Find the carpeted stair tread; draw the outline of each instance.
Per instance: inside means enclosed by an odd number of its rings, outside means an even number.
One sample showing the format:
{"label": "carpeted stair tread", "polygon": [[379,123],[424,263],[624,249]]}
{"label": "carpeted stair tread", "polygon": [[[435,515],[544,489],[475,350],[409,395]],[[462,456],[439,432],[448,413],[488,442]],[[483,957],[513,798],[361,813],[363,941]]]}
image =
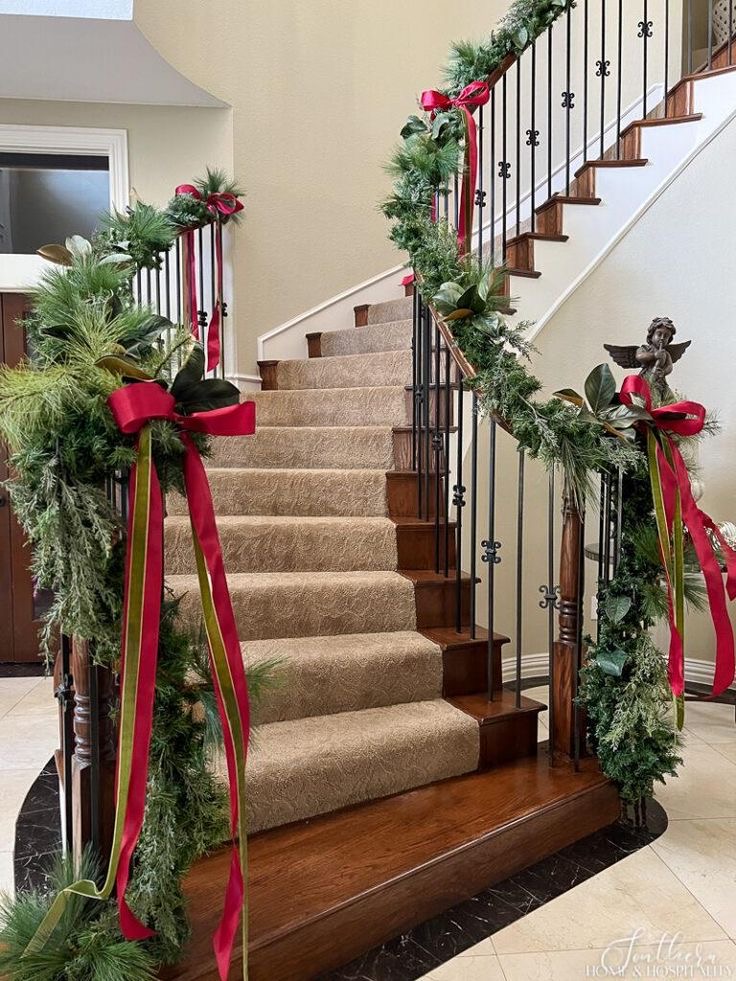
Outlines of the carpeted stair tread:
{"label": "carpeted stair tread", "polygon": [[411,349],[413,329],[412,319],[378,323],[363,327],[324,332],[321,337],[321,357],[330,356],[359,354]]}
{"label": "carpeted stair tread", "polygon": [[[274,723],[260,727],[246,767],[251,833],[395,793],[474,770],[479,762],[479,730],[475,720],[439,699]],[[222,759],[217,764],[217,772],[226,780]]]}
{"label": "carpeted stair tread", "polygon": [[241,645],[246,667],[266,661],[276,662],[277,684],[252,708],[254,725],[439,698],[442,691],[442,650],[420,633],[409,631],[383,633],[272,639],[248,642]]}
{"label": "carpeted stair tread", "polygon": [[388,426],[338,427],[261,427],[251,436],[220,438],[213,441],[211,460],[215,465],[266,468],[353,468],[389,470],[393,468],[393,447],[392,428]]}
{"label": "carpeted stair tread", "polygon": [[[225,568],[230,573],[242,572],[396,570],[397,564],[396,526],[389,518],[377,517],[219,516],[218,524]],[[188,516],[170,516],[165,523],[165,549],[167,574],[187,574],[197,572]]]}
{"label": "carpeted stair tread", "polygon": [[375,353],[279,361],[276,371],[276,388],[287,390],[397,386],[404,386],[412,380],[412,355],[410,349]]}
{"label": "carpeted stair tread", "polygon": [[269,390],[249,395],[256,402],[256,416],[259,426],[402,426],[411,424],[405,386],[383,386],[381,387],[288,390]]}
{"label": "carpeted stair tread", "polygon": [[[244,515],[385,516],[387,512],[385,469],[265,469],[230,467],[208,467],[208,474],[216,515]],[[177,493],[167,495],[168,514],[187,514],[186,500]]]}
{"label": "carpeted stair tread", "polygon": [[[311,572],[235,573],[227,575],[240,641],[274,638],[411,630],[416,629],[416,614],[413,582],[396,572]],[[195,574],[167,576],[167,583],[181,600],[180,609],[183,620],[198,624],[202,615]]]}
{"label": "carpeted stair tread", "polygon": [[413,297],[407,297],[388,301],[381,302],[369,305],[368,310],[368,325],[411,319],[413,315]]}

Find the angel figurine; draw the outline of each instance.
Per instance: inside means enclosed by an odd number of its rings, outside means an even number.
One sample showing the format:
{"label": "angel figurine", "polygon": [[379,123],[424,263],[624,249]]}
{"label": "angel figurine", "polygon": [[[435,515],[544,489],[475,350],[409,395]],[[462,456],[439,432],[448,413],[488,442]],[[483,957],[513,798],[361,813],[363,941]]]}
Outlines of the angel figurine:
{"label": "angel figurine", "polygon": [[632,345],[623,346],[604,344],[604,348],[608,351],[615,363],[624,368],[639,368],[641,374],[649,383],[655,397],[660,402],[670,401],[674,397],[666,381],[667,377],[673,370],[673,364],[679,360],[692,341],[675,344],[671,343],[676,333],[676,328],[669,318],[654,318],[648,330],[646,343],[640,346]]}

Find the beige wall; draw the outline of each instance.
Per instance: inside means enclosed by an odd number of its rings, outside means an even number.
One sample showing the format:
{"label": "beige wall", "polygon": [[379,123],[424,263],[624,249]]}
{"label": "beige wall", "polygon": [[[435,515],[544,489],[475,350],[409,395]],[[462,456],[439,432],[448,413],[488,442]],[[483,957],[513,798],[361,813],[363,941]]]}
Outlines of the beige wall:
{"label": "beige wall", "polygon": [[415,97],[424,88],[438,84],[450,40],[457,37],[483,37],[509,5],[502,0],[468,0],[450,4],[436,0],[308,0],[252,0],[236,3],[231,0],[140,0],[136,5],[136,22],[161,53],[187,76],[233,106],[234,171],[247,188],[247,219],[239,235],[236,283],[240,371],[253,372],[257,336],[335,294],[396,264],[398,258],[387,238],[387,224],[376,208],[390,184],[382,169]]}
{"label": "beige wall", "polygon": [[[733,474],[736,455],[736,386],[734,379],[736,340],[733,329],[736,298],[734,221],[736,217],[736,185],[733,179],[733,161],[736,157],[736,124],[729,125],[657,201],[559,311],[535,341],[539,351],[534,367],[549,389],[571,386],[580,390],[587,371],[605,359],[602,343],[640,343],[653,316],[671,316],[678,329],[677,341],[691,339],[693,345],[675,369],[673,384],[678,391],[716,411],[722,427],[720,434],[701,443],[699,457],[706,489],[701,504],[716,521],[736,520],[736,481]],[[687,657],[711,659],[714,652],[710,630],[704,618],[693,613],[689,619]],[[615,368],[618,379],[625,373]]]}
{"label": "beige wall", "polygon": [[162,206],[170,198],[176,185],[202,174],[207,164],[232,169],[231,111],[227,109],[116,105],[89,103],[46,102],[0,99],[0,124],[97,127],[125,129],[128,134],[130,181],[132,187],[143,200]]}

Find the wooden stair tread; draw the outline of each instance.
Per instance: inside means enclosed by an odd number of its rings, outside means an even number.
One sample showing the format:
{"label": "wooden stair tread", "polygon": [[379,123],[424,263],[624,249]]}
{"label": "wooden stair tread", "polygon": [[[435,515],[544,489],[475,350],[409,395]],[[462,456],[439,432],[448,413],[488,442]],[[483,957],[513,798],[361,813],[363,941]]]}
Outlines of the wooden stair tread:
{"label": "wooden stair tread", "polygon": [[[471,643],[486,643],[488,638],[488,632],[486,628],[476,627],[476,638],[471,638],[469,629],[464,628],[459,634],[453,626],[424,628],[421,633],[448,651]],[[500,633],[494,631],[494,643],[506,644],[510,642],[510,638]]]}
{"label": "wooden stair tread", "polygon": [[645,166],[649,163],[648,159],[642,158],[634,159],[609,159],[589,160],[578,169],[575,173],[575,177],[577,178],[584,174],[587,170],[594,168],[616,168],[639,167]]}
{"label": "wooden stair tread", "polygon": [[454,706],[477,720],[481,726],[490,725],[521,712],[530,713],[538,713],[544,710],[547,706],[539,702],[522,696],[520,708],[516,706],[516,698],[515,693],[503,688],[492,701],[488,700],[486,693],[469,694],[451,697],[447,700]]}
{"label": "wooden stair tread", "polygon": [[541,277],[541,271],[530,270],[519,268],[507,268],[505,271],[508,276],[517,276],[525,278],[537,278]]}
{"label": "wooden stair tread", "polygon": [[703,113],[693,113],[684,115],[651,118],[636,120],[626,126],[621,133],[622,138],[635,128],[649,128],[670,125],[684,124],[701,120],[703,117]]}
{"label": "wooden stair tread", "polygon": [[569,240],[569,236],[564,234],[548,234],[540,232],[526,232],[507,240],[507,247],[515,245],[524,241],[537,241],[566,242]]}
{"label": "wooden stair tread", "polygon": [[[552,767],[541,752],[486,772],[459,777],[256,835],[249,841],[249,887],[251,976],[254,981],[310,978],[322,970],[338,966],[367,947],[475,893],[488,882],[495,881],[615,819],[618,807],[617,794],[593,761],[584,760],[576,774],[571,766]],[[193,930],[184,961],[165,976],[188,981],[217,978],[210,940],[219,919],[232,854],[225,848],[197,862],[184,883]]]}
{"label": "wooden stair tread", "polygon": [[555,194],[542,204],[535,209],[535,214],[539,214],[557,204],[570,205],[577,205],[596,206],[601,203],[601,198],[597,197],[579,197],[568,195]]}

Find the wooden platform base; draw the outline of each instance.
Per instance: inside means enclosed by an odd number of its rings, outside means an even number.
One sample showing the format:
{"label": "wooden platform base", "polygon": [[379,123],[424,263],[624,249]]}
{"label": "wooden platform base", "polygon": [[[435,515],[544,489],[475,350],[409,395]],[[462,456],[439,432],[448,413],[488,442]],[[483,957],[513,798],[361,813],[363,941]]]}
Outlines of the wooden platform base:
{"label": "wooden platform base", "polygon": [[[620,812],[617,793],[591,760],[584,761],[578,774],[568,764],[550,768],[542,745],[537,755],[482,773],[475,773],[254,836],[250,843],[250,979],[254,981],[302,981],[342,965],[363,952],[614,821]],[[166,978],[217,980],[210,939],[219,917],[231,854],[223,850],[196,864],[185,883],[194,930],[185,961]],[[231,975],[238,978],[243,965],[237,953]]]}

